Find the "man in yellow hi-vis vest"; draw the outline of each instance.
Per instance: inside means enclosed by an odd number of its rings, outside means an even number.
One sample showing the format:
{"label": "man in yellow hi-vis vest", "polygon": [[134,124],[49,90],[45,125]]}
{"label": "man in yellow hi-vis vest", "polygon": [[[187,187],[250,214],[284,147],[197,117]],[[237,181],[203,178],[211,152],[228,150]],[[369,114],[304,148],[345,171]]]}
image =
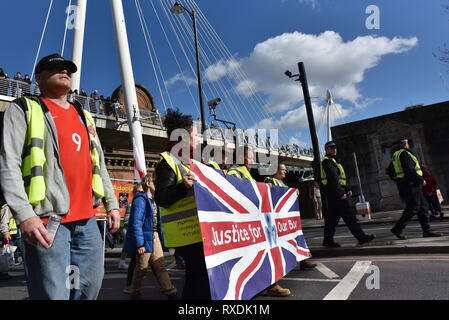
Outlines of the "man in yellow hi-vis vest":
{"label": "man in yellow hi-vis vest", "polygon": [[[168,109],[164,122],[170,141],[166,148],[166,152],[162,153],[160,160],[156,167],[155,175],[155,201],[160,206],[162,230],[166,247],[176,248],[176,255],[184,257],[186,268],[186,278],[181,298],[188,300],[210,300],[210,288],[203,248],[202,237],[198,217],[193,189],[194,177],[190,172],[190,162],[198,145],[197,130],[190,115],[184,115],[178,110]],[[184,144],[186,148],[177,147]]]}
{"label": "man in yellow hi-vis vest", "polygon": [[354,237],[358,240],[359,244],[368,243],[374,239],[375,235],[366,235],[360,226],[356,219],[355,213],[350,206],[349,199],[352,195],[352,191],[347,186],[346,175],[342,165],[338,163],[336,159],[337,151],[337,146],[332,140],[325,144],[326,155],[322,158],[321,165],[321,183],[324,197],[327,204],[324,217],[325,222],[323,246],[332,248],[339,247],[339,243],[334,242],[335,229],[341,217],[342,218]]}
{"label": "man in yellow hi-vis vest", "polygon": [[0,183],[6,200],[22,233],[25,243],[28,293],[31,299],[96,299],[100,290],[104,273],[103,260],[103,242],[96,222],[94,209],[103,199],[108,216],[110,231],[112,233],[118,230],[120,222],[119,206],[104,161],[104,156],[92,116],[76,101],[72,103],[67,100],[67,95],[72,86],[71,75],[77,71],[76,65],[58,54],[43,57],[36,66],[35,74],[42,96],[25,97],[14,100],[7,108],[4,115],[0,155]]}
{"label": "man in yellow hi-vis vest", "polygon": [[438,237],[442,235],[432,231],[429,222],[427,215],[428,207],[427,202],[422,192],[422,185],[426,183],[423,178],[423,173],[421,169],[420,164],[417,158],[410,149],[409,143],[407,137],[401,137],[397,142],[396,146],[392,150],[393,156],[390,166],[393,177],[397,185],[401,199],[405,200],[405,207],[404,212],[391,231],[398,239],[405,240],[406,238],[401,234],[406,224],[413,216],[417,215],[423,232],[423,237]]}
{"label": "man in yellow hi-vis vest", "polygon": [[254,152],[251,148],[245,147],[244,150],[243,165],[237,165],[233,166],[228,170],[227,175],[230,176],[234,176],[240,179],[245,180],[252,181],[256,181],[252,176],[250,172],[252,165],[254,162]]}

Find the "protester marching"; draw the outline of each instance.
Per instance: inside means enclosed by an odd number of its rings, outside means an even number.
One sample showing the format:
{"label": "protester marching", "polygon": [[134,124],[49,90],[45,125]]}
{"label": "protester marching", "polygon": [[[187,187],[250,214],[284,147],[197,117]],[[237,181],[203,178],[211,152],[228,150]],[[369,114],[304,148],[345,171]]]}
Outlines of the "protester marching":
{"label": "protester marching", "polygon": [[[152,300],[182,301],[177,315],[211,315],[219,310],[208,306],[222,303],[259,300],[280,301],[307,299],[314,294],[325,300],[344,300],[361,293],[359,283],[364,283],[372,298],[395,297],[390,291],[373,291],[385,286],[420,297],[422,293],[386,267],[380,278],[378,267],[390,262],[401,263],[401,277],[413,269],[407,263],[430,261],[413,274],[424,277],[426,285],[447,288],[447,267],[449,242],[445,217],[449,176],[445,167],[448,111],[449,101],[430,106],[414,105],[403,111],[342,125],[331,122],[344,121],[356,111],[361,115],[373,101],[393,101],[392,96],[367,97],[360,90],[368,71],[379,66],[383,55],[399,55],[415,47],[419,36],[407,39],[400,35],[391,40],[381,32],[378,6],[363,7],[365,15],[372,12],[364,26],[373,33],[349,41],[346,24],[341,35],[333,30],[311,35],[299,32],[273,34],[264,42],[255,43],[253,51],[231,53],[195,1],[149,1],[169,47],[163,55],[173,55],[175,64],[156,54],[163,37],[151,37],[141,1],[110,0],[117,51],[112,53],[95,33],[96,42],[84,38],[87,0],[81,0],[64,7],[65,29],[61,50],[45,50],[45,32],[55,39],[55,27],[46,28],[52,14],[51,0],[31,73],[2,56],[0,76],[0,301],[6,291],[13,298],[36,300]],[[135,4],[142,30],[152,69],[137,67],[131,61],[137,36],[126,27],[124,10]],[[242,28],[236,18],[230,37],[242,40],[259,39],[259,19],[253,19],[254,28]],[[325,7],[313,1],[282,2],[282,8],[310,5],[310,17]],[[400,93],[399,64],[391,63],[389,86]],[[273,10],[268,10],[276,27],[290,23],[291,10],[277,22]],[[85,41],[105,60],[90,56],[82,59]],[[254,305],[255,315],[270,315],[270,305]],[[165,30],[165,17],[180,47],[176,49]],[[64,51],[66,36],[73,37],[71,59]],[[420,47],[409,53],[410,62],[425,45],[419,28]],[[381,256],[383,247],[390,256],[398,252],[411,255],[399,257]],[[103,24],[103,14],[96,14],[95,25]],[[190,68],[180,65],[181,50]],[[339,21],[348,20],[346,13],[339,9]],[[310,92],[304,65],[310,70]],[[5,43],[18,44],[8,35]],[[28,8],[41,8],[29,0]],[[294,63],[298,73],[287,70]],[[370,77],[379,77],[380,72],[370,72]],[[187,92],[178,88],[179,83],[185,84]],[[445,63],[449,59],[432,55]],[[347,11],[354,15],[357,5]],[[436,85],[430,81],[425,91]],[[118,58],[118,65],[111,64],[113,58]],[[317,136],[326,130],[327,138]],[[194,97],[192,86],[199,87]],[[235,18],[242,12],[233,10]]]}

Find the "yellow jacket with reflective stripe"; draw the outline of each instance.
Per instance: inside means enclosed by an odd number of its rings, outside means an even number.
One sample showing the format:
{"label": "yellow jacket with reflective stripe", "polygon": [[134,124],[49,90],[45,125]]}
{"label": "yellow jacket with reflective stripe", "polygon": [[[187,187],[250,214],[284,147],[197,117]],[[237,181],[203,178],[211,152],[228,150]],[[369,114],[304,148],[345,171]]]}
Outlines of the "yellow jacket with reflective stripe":
{"label": "yellow jacket with reflective stripe", "polygon": [[[65,176],[60,159],[57,129],[46,104],[37,97],[22,97],[11,102],[5,110],[3,120],[3,132],[1,136],[0,161],[0,183],[4,197],[10,208],[18,225],[29,218],[37,216],[45,217],[53,213],[61,215],[68,214],[70,207],[70,199]],[[31,114],[28,104],[27,99],[33,100],[36,106],[40,105],[43,112],[44,124],[44,135],[43,148],[45,160],[43,167],[43,180],[45,184],[45,193],[41,192],[39,199],[44,193],[44,199],[36,204],[32,205],[24,186],[23,170],[22,165],[26,153],[31,155],[31,148],[41,149],[37,140],[30,141],[29,118]],[[104,160],[104,156],[100,142],[93,125],[90,130],[94,133],[97,146],[97,154],[94,158],[98,156],[100,173],[102,180],[105,207],[107,212],[119,208],[118,203]],[[88,127],[85,113],[80,103],[74,100],[73,104],[83,123]],[[101,190],[96,189],[93,193],[93,207],[101,203]],[[28,167],[30,175],[28,177],[31,181],[31,157],[29,157]],[[78,117],[73,121],[79,121]]]}
{"label": "yellow jacket with reflective stripe", "polygon": [[336,161],[333,157],[329,157],[325,156],[321,159],[320,167],[321,175],[321,182],[325,187],[327,184],[327,179],[325,171],[322,164],[324,160],[331,160],[335,163],[339,170],[339,174],[338,178],[340,185],[345,186],[347,185],[346,175],[344,170],[343,166]]}
{"label": "yellow jacket with reflective stripe", "polygon": [[281,180],[277,179],[273,177],[266,177],[264,181],[266,183],[271,183],[275,185],[276,186],[285,187],[289,187]]}
{"label": "yellow jacket with reflective stripe", "polygon": [[400,149],[402,150],[399,150],[394,153],[392,161],[395,172],[395,175],[396,179],[401,179],[405,177],[405,175],[402,164],[400,160],[400,157],[403,152],[407,152],[407,153],[411,158],[415,164],[415,170],[418,175],[422,177],[423,173],[418,160],[412,153],[404,149]]}
{"label": "yellow jacket with reflective stripe", "polygon": [[238,177],[239,179],[253,181],[255,182],[256,181],[251,175],[249,171],[246,166],[239,166],[237,167],[233,167],[228,171],[227,175],[232,175]]}
{"label": "yellow jacket with reflective stripe", "polygon": [[[201,230],[198,218],[196,202],[192,187],[189,191],[186,197],[167,207],[160,207],[161,215],[161,221],[165,246],[174,248],[202,242],[202,237]],[[177,179],[177,184],[183,183],[183,175],[190,172],[190,166],[182,163],[174,156],[170,152],[165,152],[161,154],[160,162],[165,160],[175,174]]]}
{"label": "yellow jacket with reflective stripe", "polygon": [[[21,166],[25,187],[29,200],[32,205],[36,205],[45,198],[46,186],[44,179],[43,168],[45,162],[46,162],[44,150],[44,137],[45,123],[42,108],[37,100],[29,98],[25,98],[29,114],[28,121],[28,130],[25,145],[26,145],[25,154]],[[95,125],[91,114],[87,111],[83,109],[86,119],[89,138],[90,142],[91,160],[93,168],[92,179],[92,189],[95,195],[99,198],[104,198],[104,191],[103,182],[100,173],[100,160]]]}

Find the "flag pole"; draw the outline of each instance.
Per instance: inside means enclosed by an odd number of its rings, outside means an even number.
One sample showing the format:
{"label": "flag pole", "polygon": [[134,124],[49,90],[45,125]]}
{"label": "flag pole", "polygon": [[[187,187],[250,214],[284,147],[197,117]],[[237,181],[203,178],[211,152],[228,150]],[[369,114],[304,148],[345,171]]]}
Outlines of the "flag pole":
{"label": "flag pole", "polygon": [[[78,71],[72,75],[72,90],[80,90],[80,85],[82,65],[83,44],[84,40],[85,21],[87,5],[87,0],[77,0],[77,5],[75,11],[75,19],[73,39],[72,48],[72,61],[77,65]],[[70,10],[70,8],[67,9]]]}
{"label": "flag pole", "polygon": [[123,8],[121,0],[110,0],[115,32],[116,43],[118,52],[122,83],[122,87],[125,99],[125,107],[133,148],[135,164],[135,176],[137,181],[140,181],[146,173],[146,166],[140,118],[140,114],[138,104],[129,47]]}

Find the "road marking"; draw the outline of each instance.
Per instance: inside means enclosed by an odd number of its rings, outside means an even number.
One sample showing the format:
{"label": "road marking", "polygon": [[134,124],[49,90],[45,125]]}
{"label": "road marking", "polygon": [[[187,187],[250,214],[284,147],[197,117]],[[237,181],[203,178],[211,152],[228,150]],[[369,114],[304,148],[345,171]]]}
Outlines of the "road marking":
{"label": "road marking", "polygon": [[342,280],[338,279],[321,279],[303,278],[283,278],[280,280],[295,281],[299,281],[316,282],[339,282]]}
{"label": "road marking", "polygon": [[331,279],[339,278],[339,275],[338,275],[331,270],[322,263],[320,262],[318,262],[316,268],[319,271],[328,278]]}
{"label": "road marking", "polygon": [[325,296],[323,300],[347,300],[352,292],[356,287],[364,275],[371,264],[371,261],[357,261],[349,272],[338,284],[329,294]]}

